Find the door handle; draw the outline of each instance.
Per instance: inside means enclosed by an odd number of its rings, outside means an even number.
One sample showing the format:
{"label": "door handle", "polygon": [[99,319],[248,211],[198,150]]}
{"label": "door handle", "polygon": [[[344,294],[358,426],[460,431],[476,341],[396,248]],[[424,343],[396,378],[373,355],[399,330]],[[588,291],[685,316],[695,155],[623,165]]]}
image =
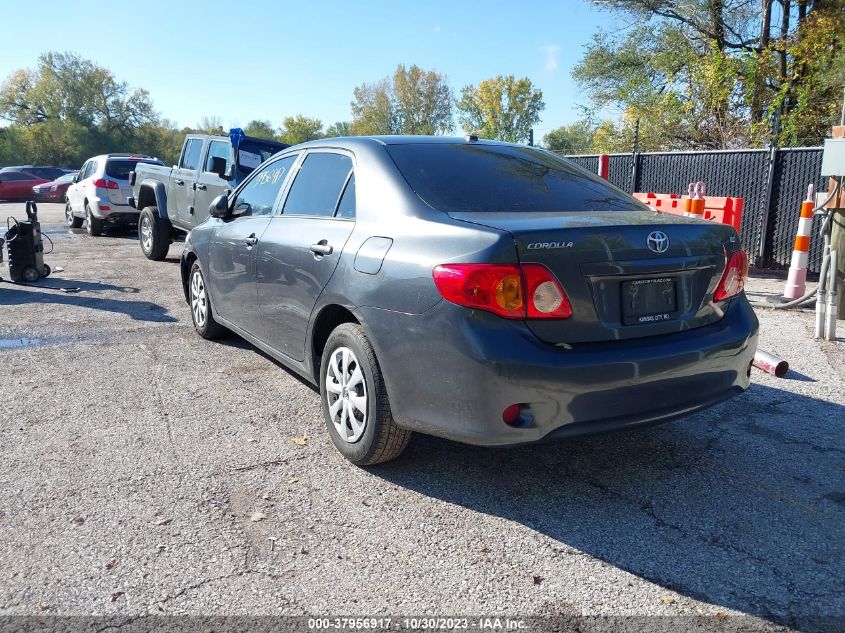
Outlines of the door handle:
{"label": "door handle", "polygon": [[207,186],[204,184],[195,184],[195,189],[204,191],[207,190]]}
{"label": "door handle", "polygon": [[174,184],[179,185],[181,185],[180,186],[185,184],[185,181],[183,180],[174,180]]}
{"label": "door handle", "polygon": [[310,245],[310,250],[317,255],[324,256],[329,255],[333,253],[333,247],[327,243],[327,240],[322,240],[318,243]]}
{"label": "door handle", "polygon": [[258,239],[254,233],[249,236],[249,237],[245,238],[245,244],[249,247],[251,247],[255,245],[258,241]]}

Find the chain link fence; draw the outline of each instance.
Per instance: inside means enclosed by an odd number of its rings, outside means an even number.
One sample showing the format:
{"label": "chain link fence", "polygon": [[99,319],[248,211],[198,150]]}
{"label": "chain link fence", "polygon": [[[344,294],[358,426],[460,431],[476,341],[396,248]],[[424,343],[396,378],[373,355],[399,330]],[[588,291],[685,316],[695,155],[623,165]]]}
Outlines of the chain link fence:
{"label": "chain link fence", "polygon": [[[759,267],[780,268],[789,266],[801,205],[806,196],[807,185],[812,182],[818,190],[825,190],[826,182],[821,176],[822,147],[799,148],[681,152],[666,152],[610,155],[609,182],[627,191],[686,194],[689,182],[704,181],[707,185],[706,195],[739,197],[744,199],[740,237],[753,262]],[[811,246],[809,268],[810,272],[818,272],[821,264],[821,239],[814,239],[818,232],[818,219],[814,224],[814,238]],[[599,154],[566,156],[570,160],[594,173],[598,170]]]}

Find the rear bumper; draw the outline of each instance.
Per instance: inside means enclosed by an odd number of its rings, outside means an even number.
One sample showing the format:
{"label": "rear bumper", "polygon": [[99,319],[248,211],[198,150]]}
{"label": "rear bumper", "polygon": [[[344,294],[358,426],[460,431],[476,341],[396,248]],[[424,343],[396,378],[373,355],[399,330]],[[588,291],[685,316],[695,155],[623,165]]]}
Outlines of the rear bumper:
{"label": "rear bumper", "polygon": [[114,202],[107,197],[92,197],[89,203],[92,214],[99,219],[115,223],[137,223],[140,212],[125,203],[119,204]]}
{"label": "rear bumper", "polygon": [[[425,315],[408,315],[368,308],[360,309],[371,331],[396,421],[407,428],[477,445],[511,445],[569,436],[583,435],[666,421],[700,410],[745,391],[749,384],[749,371],[757,343],[758,321],[745,297],[734,300],[719,323],[684,332],[632,340],[573,345],[570,350],[540,342],[521,322],[510,322],[486,313],[467,310],[442,301]],[[523,425],[517,428],[506,425],[501,418],[505,407],[521,403]]]}

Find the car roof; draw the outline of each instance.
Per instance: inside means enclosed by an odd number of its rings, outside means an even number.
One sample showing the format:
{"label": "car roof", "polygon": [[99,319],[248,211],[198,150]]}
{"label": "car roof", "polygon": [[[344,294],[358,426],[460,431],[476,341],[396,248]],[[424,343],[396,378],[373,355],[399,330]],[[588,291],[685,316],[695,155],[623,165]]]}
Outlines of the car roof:
{"label": "car roof", "polygon": [[142,154],[122,153],[113,153],[109,154],[103,154],[90,157],[88,160],[104,159],[107,160],[134,159],[141,160],[160,160],[160,159]]}
{"label": "car roof", "polygon": [[513,146],[526,147],[524,146],[495,140],[479,139],[468,135],[464,137],[452,136],[404,135],[375,135],[373,136],[354,136],[325,138],[303,143],[292,147],[296,148],[319,147],[351,147],[365,145],[371,146],[376,145],[386,146],[391,145],[420,144],[468,144],[490,146]]}

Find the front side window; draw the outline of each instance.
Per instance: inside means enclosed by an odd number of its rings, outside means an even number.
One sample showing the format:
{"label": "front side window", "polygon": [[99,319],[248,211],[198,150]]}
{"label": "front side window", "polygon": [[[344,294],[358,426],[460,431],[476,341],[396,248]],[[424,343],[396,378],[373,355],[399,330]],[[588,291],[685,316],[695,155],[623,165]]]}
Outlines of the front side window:
{"label": "front side window", "polygon": [[283,214],[288,215],[327,217],[333,217],[345,185],[352,169],[352,161],[347,155],[319,152],[308,155],[299,170],[285,202]]}
{"label": "front side window", "polygon": [[268,164],[256,173],[238,194],[234,204],[233,210],[236,215],[263,216],[272,214],[275,202],[298,155],[291,155]]}
{"label": "front side window", "polygon": [[185,148],[180,166],[181,168],[191,170],[197,170],[199,166],[203,142],[201,139],[189,139]]}
{"label": "front side window", "polygon": [[204,170],[205,172],[214,173],[226,173],[228,169],[231,154],[229,142],[221,141],[212,141],[210,144]]}
{"label": "front side window", "polygon": [[80,178],[80,180],[86,179],[92,176],[97,168],[97,162],[92,160],[88,164],[85,170],[84,177]]}

